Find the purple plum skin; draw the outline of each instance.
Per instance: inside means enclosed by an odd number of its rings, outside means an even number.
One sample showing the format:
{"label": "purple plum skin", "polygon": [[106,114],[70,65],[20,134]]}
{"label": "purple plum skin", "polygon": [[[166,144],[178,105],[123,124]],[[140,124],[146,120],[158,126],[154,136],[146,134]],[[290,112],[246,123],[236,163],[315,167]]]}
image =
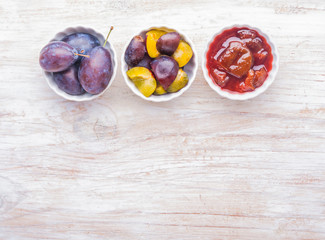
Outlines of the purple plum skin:
{"label": "purple plum skin", "polygon": [[[62,41],[67,43],[76,49],[80,54],[83,49],[82,55],[83,54],[88,54],[89,51],[95,47],[100,45],[100,42],[97,37],[87,33],[74,33],[69,35],[68,35],[63,38]],[[80,60],[84,57],[80,56],[78,57],[78,61],[82,61]]]}
{"label": "purple plum skin", "polygon": [[79,69],[78,76],[80,83],[85,90],[86,91],[91,94],[98,94],[105,90],[111,79],[113,69],[111,57],[110,53],[107,49],[100,46],[97,46],[91,50],[88,54],[91,57],[87,58],[84,58],[81,62]]}
{"label": "purple plum skin", "polygon": [[125,62],[131,67],[133,67],[140,63],[140,62],[144,57],[146,52],[146,48],[144,40],[141,36],[135,36],[131,41],[127,48],[125,52]]}
{"label": "purple plum skin", "polygon": [[179,66],[177,62],[172,58],[164,55],[157,58],[151,62],[151,68],[155,76],[157,81],[161,84],[164,89],[167,90],[170,85],[172,84],[176,77],[179,69]]}
{"label": "purple plum skin", "polygon": [[171,56],[176,50],[179,44],[181,37],[179,33],[175,32],[171,32],[161,36],[158,40],[156,46],[158,51],[162,54],[170,55]]}
{"label": "purple plum skin", "polygon": [[58,85],[59,89],[60,89],[68,94],[73,95],[80,95],[84,93],[85,93],[85,91],[82,87],[78,79],[78,70],[79,66],[75,64],[70,67],[66,70],[62,72],[53,73],[53,78],[54,82]]}
{"label": "purple plum skin", "polygon": [[52,72],[59,72],[63,71],[67,69],[78,60],[78,56],[74,54],[77,54],[77,50],[68,44],[64,42],[60,41],[54,41],[49,43],[41,50],[39,60],[40,65],[45,71]]}
{"label": "purple plum skin", "polygon": [[138,67],[144,67],[149,69],[150,70],[151,70],[151,66],[150,65],[151,61],[153,61],[152,57],[151,59],[150,56],[147,54],[145,54],[144,58],[135,66]]}

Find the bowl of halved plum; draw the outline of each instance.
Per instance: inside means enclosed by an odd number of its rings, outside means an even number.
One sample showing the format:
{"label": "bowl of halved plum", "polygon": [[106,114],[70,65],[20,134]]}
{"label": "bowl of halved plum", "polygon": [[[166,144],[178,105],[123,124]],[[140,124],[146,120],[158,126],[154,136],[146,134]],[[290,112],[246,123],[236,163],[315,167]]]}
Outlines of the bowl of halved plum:
{"label": "bowl of halved plum", "polygon": [[165,27],[152,27],[142,31],[133,37],[126,45],[121,57],[121,63],[122,73],[126,83],[131,90],[138,96],[146,100],[156,102],[162,102],[171,100],[183,94],[190,86],[194,81],[198,65],[197,56],[194,45],[188,37],[177,30]]}
{"label": "bowl of halved plum", "polygon": [[[44,75],[48,84],[53,91],[60,96],[66,99],[74,101],[88,101],[96,98],[102,95],[111,85],[115,77],[117,69],[117,60],[115,50],[108,40],[109,33],[106,39],[101,34],[96,32],[92,29],[80,27],[68,28],[56,35],[40,52],[39,63],[43,70]],[[113,28],[112,26],[110,32]]]}
{"label": "bowl of halved plum", "polygon": [[273,82],[278,71],[279,59],[277,49],[270,37],[259,29],[248,25],[234,25],[223,29],[214,35],[208,43],[202,61],[202,67],[205,78],[211,88],[224,97],[235,100],[244,100],[253,98],[264,92]]}

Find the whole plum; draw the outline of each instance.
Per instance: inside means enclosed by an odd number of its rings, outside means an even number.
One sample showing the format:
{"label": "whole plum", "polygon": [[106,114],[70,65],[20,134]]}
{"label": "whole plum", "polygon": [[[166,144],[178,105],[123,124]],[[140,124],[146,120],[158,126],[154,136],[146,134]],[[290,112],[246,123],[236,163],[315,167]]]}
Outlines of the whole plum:
{"label": "whole plum", "polygon": [[89,93],[94,94],[98,94],[102,92],[107,86],[111,80],[113,68],[112,63],[110,52],[106,48],[98,46],[88,52],[89,58],[84,58],[81,62],[78,73],[78,77],[81,84],[84,89]]}
{"label": "whole plum", "polygon": [[61,90],[71,95],[80,95],[84,93],[85,92],[80,83],[78,79],[78,65],[75,64],[70,67],[66,70],[62,72],[58,72],[53,74],[53,79]]}
{"label": "whole plum", "polygon": [[[76,49],[79,53],[86,54],[93,48],[100,45],[99,39],[90,34],[86,33],[74,33],[69,35],[68,35],[63,38],[62,41],[67,43]],[[78,61],[80,61],[83,57],[81,56],[79,56]]]}
{"label": "whole plum", "polygon": [[64,42],[60,41],[53,41],[48,44],[41,50],[39,60],[40,65],[45,71],[52,72],[60,72],[65,70],[68,68],[77,61],[78,57],[77,55],[78,53],[76,49],[70,45]]}

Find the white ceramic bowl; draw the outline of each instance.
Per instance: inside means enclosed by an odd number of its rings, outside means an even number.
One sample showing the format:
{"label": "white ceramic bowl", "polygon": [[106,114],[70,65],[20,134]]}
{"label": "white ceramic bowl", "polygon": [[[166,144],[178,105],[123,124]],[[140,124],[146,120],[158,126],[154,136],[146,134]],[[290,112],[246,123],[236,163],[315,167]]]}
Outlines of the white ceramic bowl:
{"label": "white ceramic bowl", "polygon": [[[117,70],[117,58],[115,50],[112,44],[108,41],[105,47],[110,53],[111,55],[113,72],[109,83],[107,87],[100,93],[95,95],[88,93],[87,92],[81,95],[71,95],[58,88],[57,84],[53,81],[52,73],[50,72],[43,71],[46,80],[51,89],[57,94],[62,97],[68,100],[75,101],[89,101],[99,97],[100,96],[106,92],[107,90],[112,84],[115,78]],[[102,34],[95,32],[93,29],[81,27],[77,27],[73,28],[68,28],[61,32],[57,33],[53,39],[50,41],[56,41],[60,40],[66,36],[75,33],[79,32],[86,33],[93,35],[98,38],[102,46],[105,40],[105,39]]]}
{"label": "white ceramic bowl", "polygon": [[[121,58],[121,70],[125,81],[129,88],[137,95],[143,99],[148,101],[157,102],[164,102],[178,97],[184,93],[188,89],[189,89],[195,78],[198,66],[198,60],[196,51],[193,43],[185,34],[180,31],[173,28],[170,28],[163,26],[159,27],[151,27],[132,35],[131,39],[127,42],[123,50]],[[151,95],[150,97],[146,97],[140,92],[132,81],[128,77],[126,73],[128,69],[128,66],[124,60],[125,56],[125,52],[130,42],[134,36],[138,35],[145,36],[145,33],[154,29],[158,29],[170,32],[176,31],[181,35],[181,39],[187,42],[191,47],[193,52],[193,56],[189,62],[183,69],[187,73],[189,80],[186,86],[177,92],[173,93],[169,93],[162,95]]]}
{"label": "white ceramic bowl", "polygon": [[[253,98],[259,95],[265,91],[273,82],[275,78],[278,71],[279,63],[279,57],[277,49],[270,37],[258,28],[247,25],[238,25],[236,24],[231,26],[223,28],[215,34],[214,34],[210,40],[207,44],[204,54],[203,53],[202,66],[204,76],[210,87],[214,90],[220,95],[229,99],[236,100],[245,100]],[[224,31],[235,27],[246,27],[250,29],[255,30],[266,39],[272,50],[273,60],[272,64],[272,68],[268,75],[268,76],[263,85],[257,88],[253,91],[244,93],[233,92],[228,90],[224,90],[214,82],[214,81],[210,76],[206,65],[207,63],[207,53],[211,44],[217,35],[221,34]]]}

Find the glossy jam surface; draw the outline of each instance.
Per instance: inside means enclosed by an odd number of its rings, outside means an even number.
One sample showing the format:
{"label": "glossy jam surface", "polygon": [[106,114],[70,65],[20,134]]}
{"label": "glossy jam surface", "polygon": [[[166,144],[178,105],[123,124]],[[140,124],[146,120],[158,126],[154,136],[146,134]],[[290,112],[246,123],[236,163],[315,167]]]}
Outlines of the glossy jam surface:
{"label": "glossy jam surface", "polygon": [[271,71],[273,58],[270,45],[267,42],[265,38],[256,31],[245,27],[241,28],[235,27],[224,31],[216,37],[210,45],[207,54],[207,68],[210,76],[218,86],[225,90],[242,93],[252,91],[261,86],[267,78],[270,71]]}

